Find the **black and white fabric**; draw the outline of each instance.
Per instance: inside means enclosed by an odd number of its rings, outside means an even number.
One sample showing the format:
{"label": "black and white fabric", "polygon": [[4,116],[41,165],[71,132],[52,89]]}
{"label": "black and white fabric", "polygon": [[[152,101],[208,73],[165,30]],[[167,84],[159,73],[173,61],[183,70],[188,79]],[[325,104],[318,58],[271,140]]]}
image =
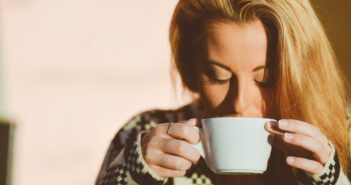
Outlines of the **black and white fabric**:
{"label": "black and white fabric", "polygon": [[123,185],[132,184],[151,184],[160,185],[164,184],[167,180],[166,178],[162,178],[158,176],[150,170],[145,162],[142,157],[141,152],[140,144],[140,140],[142,133],[141,132],[133,143],[129,145],[125,148],[123,158],[120,158],[120,160],[112,162],[112,166],[105,172],[103,179],[101,183],[103,185],[119,184]]}
{"label": "black and white fabric", "polygon": [[335,185],[338,179],[340,172],[340,165],[339,161],[338,156],[333,145],[330,144],[332,149],[331,153],[330,158],[326,164],[323,170],[320,174],[312,176],[313,180],[314,181],[312,181],[314,185]]}
{"label": "black and white fabric", "polygon": [[[136,115],[126,124],[122,128],[116,135],[112,141],[109,147],[95,185],[130,185],[134,184],[151,185],[209,185],[216,184],[216,176],[207,166],[202,157],[199,162],[191,167],[183,177],[165,178],[160,177],[148,167],[142,156],[141,147],[141,135],[161,123],[177,122],[186,120],[197,117],[194,112],[194,106],[191,104],[175,110],[155,110],[149,111]],[[333,152],[322,173],[317,175],[309,175],[301,171],[296,175],[292,178],[288,178],[289,184],[310,185],[327,185],[331,184],[340,185],[350,185],[343,182],[349,182],[343,172],[333,146]],[[281,181],[277,181],[278,177],[277,178],[275,173],[266,175],[275,183],[264,183],[271,185],[284,185],[288,183],[281,183]],[[285,160],[284,156],[278,153],[275,154],[281,156],[274,159]],[[267,166],[272,169],[273,166]],[[290,170],[296,171],[294,168]]]}
{"label": "black and white fabric", "polygon": [[331,153],[328,161],[324,166],[323,171],[318,174],[311,174],[305,173],[299,170],[299,175],[300,183],[304,184],[305,185],[335,185],[338,179],[340,174],[341,168],[337,153],[334,146],[330,142],[329,144],[331,148]]}

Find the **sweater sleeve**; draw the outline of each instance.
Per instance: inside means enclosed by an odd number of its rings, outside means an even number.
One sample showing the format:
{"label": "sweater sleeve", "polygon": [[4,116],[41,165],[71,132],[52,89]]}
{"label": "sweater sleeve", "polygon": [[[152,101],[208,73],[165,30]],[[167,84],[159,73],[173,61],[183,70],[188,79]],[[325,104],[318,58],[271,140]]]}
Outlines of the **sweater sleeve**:
{"label": "sweater sleeve", "polygon": [[319,174],[311,174],[304,172],[301,170],[295,170],[295,174],[297,177],[299,185],[350,185],[350,183],[347,177],[343,171],[339,161],[337,153],[334,146],[330,143],[332,150],[328,160],[323,169]]}
{"label": "sweater sleeve", "polygon": [[146,184],[161,185],[166,183],[168,179],[160,177],[150,169],[144,160],[142,156],[141,148],[140,143],[142,134],[146,132],[150,129],[156,126],[156,123],[151,121],[146,123],[142,121],[140,116],[136,116],[123,127],[117,134],[111,143],[105,157],[103,164],[101,168],[97,179],[96,180],[96,185],[136,184]]}

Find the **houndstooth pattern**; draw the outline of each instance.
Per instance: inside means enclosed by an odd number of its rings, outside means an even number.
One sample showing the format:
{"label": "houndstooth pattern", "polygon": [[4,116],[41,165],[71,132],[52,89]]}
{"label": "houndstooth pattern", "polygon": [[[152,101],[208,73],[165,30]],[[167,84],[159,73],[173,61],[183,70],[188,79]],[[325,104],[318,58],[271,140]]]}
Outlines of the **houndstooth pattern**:
{"label": "houndstooth pattern", "polygon": [[340,163],[338,157],[338,156],[334,147],[331,143],[330,145],[332,149],[332,150],[330,158],[323,170],[322,174],[316,175],[308,175],[300,170],[298,172],[298,177],[299,181],[303,183],[305,185],[335,185],[339,177],[341,169]]}
{"label": "houndstooth pattern", "polygon": [[140,140],[139,136],[135,142],[127,146],[124,152],[124,161],[120,161],[120,163],[110,168],[105,172],[101,185],[116,185],[114,184],[122,185],[126,185],[133,181],[133,184],[151,184],[155,185],[160,184],[164,184],[164,180],[159,180],[151,175],[142,158],[140,151],[140,146],[139,144]]}
{"label": "houndstooth pattern", "polygon": [[128,170],[127,166],[125,164],[121,164],[109,169],[105,174],[102,182],[101,185],[108,185],[112,184],[125,185],[127,184]]}
{"label": "houndstooth pattern", "polygon": [[335,153],[334,158],[334,160],[329,164],[328,168],[329,170],[324,174],[319,177],[321,179],[314,182],[313,181],[313,185],[332,185],[336,184],[337,180],[339,176],[340,170],[340,164],[338,158],[338,157]]}
{"label": "houndstooth pattern", "polygon": [[[216,184],[213,172],[208,169],[203,159],[186,172],[188,173],[183,177],[168,178],[168,180],[162,179],[156,175],[149,169],[142,156],[140,142],[141,132],[149,130],[157,126],[157,124],[171,121],[176,122],[182,120],[186,120],[194,117],[194,115],[191,111],[189,106],[178,110],[166,111],[162,111],[158,110],[145,112],[136,116],[127,123],[117,134],[113,140],[106,155],[103,165],[96,183],[100,185],[114,185],[119,184],[123,185],[128,184],[141,184],[146,185],[150,184],[155,185],[159,184],[172,185],[203,185]],[[330,158],[330,162],[328,163],[328,171],[317,178],[313,178],[305,173],[301,171],[303,178],[297,174],[297,179],[302,181],[304,185],[334,185],[338,179],[339,174],[342,173],[337,155],[335,152],[335,156]],[[118,155],[121,155],[121,160],[115,166],[111,166]]]}
{"label": "houndstooth pattern", "polygon": [[200,174],[195,173],[190,177],[192,181],[192,184],[195,185],[211,185],[213,184],[211,180],[211,179],[206,176],[202,174],[198,175]]}

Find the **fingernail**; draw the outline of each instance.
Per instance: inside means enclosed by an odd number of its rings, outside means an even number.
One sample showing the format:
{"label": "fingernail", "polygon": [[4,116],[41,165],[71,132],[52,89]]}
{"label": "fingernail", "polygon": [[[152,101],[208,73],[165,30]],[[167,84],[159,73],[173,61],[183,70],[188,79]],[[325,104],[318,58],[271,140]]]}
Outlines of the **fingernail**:
{"label": "fingernail", "polygon": [[278,126],[281,128],[285,128],[289,125],[288,124],[287,120],[279,120]]}
{"label": "fingernail", "polygon": [[276,123],[271,121],[269,121],[265,123],[264,128],[267,132],[271,132],[275,129],[273,128],[276,128]]}
{"label": "fingernail", "polygon": [[292,157],[287,157],[287,163],[291,165],[295,162],[295,159]]}
{"label": "fingernail", "polygon": [[284,135],[284,139],[289,141],[293,139],[294,135],[293,137],[293,134],[289,133],[285,133]]}
{"label": "fingernail", "polygon": [[273,127],[277,125],[277,122],[275,121],[269,121],[265,123],[267,124],[271,127]]}

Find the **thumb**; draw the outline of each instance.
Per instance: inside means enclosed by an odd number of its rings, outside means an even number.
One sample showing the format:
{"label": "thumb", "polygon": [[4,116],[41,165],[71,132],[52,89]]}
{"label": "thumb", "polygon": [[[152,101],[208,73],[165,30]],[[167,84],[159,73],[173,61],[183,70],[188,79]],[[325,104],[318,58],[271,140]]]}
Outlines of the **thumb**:
{"label": "thumb", "polygon": [[199,121],[195,118],[193,118],[188,120],[187,119],[186,124],[187,124],[191,126],[196,126],[198,122]]}

